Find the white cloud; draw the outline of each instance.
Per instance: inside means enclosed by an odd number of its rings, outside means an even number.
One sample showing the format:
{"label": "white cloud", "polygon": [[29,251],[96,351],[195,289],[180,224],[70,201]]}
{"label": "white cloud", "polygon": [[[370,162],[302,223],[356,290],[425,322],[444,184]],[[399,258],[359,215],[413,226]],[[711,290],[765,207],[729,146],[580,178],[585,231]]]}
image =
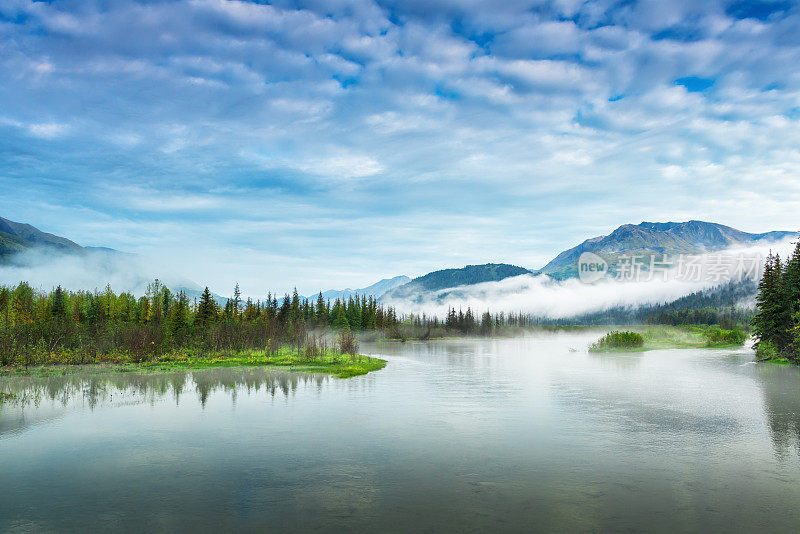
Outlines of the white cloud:
{"label": "white cloud", "polygon": [[[190,240],[197,212],[210,219],[204,239],[224,250],[231,239],[243,248],[247,240],[218,230],[238,210],[259,223],[272,224],[265,205],[307,217],[325,211],[314,223],[364,216],[361,226],[343,225],[335,236],[294,226],[272,240],[303,241],[319,274],[332,263],[349,261],[347,249],[370,226],[377,235],[393,235],[395,252],[362,250],[360,262],[374,266],[347,284],[363,286],[386,274],[384,265],[405,274],[454,261],[470,263],[469,254],[517,264],[544,258],[602,229],[644,219],[706,218],[747,230],[791,227],[796,218],[800,166],[798,116],[800,45],[794,37],[799,19],[795,11],[764,21],[735,19],[721,2],[550,2],[532,11],[528,3],[309,1],[300,9],[283,0],[269,4],[211,0],[138,3],[125,0],[96,4],[67,0],[53,3],[12,2],[0,7],[7,21],[0,30],[0,101],[5,119],[0,119],[0,177],[15,193],[0,199],[4,217],[18,214],[28,222],[86,229],[84,207],[118,222],[137,221],[137,232],[166,221],[179,238]],[[426,232],[430,226],[465,225],[484,242],[469,242],[470,250],[454,251],[449,232]],[[673,81],[686,75],[714,80],[709,90],[691,93]],[[72,216],[34,208],[43,201],[71,209]],[[424,239],[394,233],[397,227],[425,233]],[[152,243],[152,237],[124,236],[127,241]]]}

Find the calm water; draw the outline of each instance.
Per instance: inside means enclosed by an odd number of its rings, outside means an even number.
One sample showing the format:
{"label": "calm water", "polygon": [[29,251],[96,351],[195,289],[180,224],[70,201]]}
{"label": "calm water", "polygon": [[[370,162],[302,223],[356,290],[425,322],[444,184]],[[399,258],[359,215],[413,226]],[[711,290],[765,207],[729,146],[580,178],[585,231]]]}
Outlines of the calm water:
{"label": "calm water", "polygon": [[186,374],[78,376],[43,379],[0,379],[0,390],[17,392],[21,400],[0,405],[0,532],[93,529],[133,531],[302,529],[312,531],[603,531],[646,529],[650,531],[763,530],[796,531],[800,522],[800,374],[796,368],[751,364],[751,351],[682,350],[590,356],[584,349],[595,336],[561,335],[526,339],[362,345],[362,351],[386,357],[390,363],[384,371],[348,380],[253,369],[217,369]]}

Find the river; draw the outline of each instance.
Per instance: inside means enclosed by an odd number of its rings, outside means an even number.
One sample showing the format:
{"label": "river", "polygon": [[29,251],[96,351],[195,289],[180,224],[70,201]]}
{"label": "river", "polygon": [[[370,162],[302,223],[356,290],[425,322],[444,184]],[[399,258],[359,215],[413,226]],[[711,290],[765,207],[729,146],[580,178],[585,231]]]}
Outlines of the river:
{"label": "river", "polygon": [[0,391],[16,393],[17,399],[0,405],[0,460],[3,492],[0,496],[0,532],[113,530],[137,532],[278,530],[391,532],[652,531],[797,531],[800,500],[800,371],[793,367],[753,363],[750,349],[668,350],[615,354],[589,354],[585,348],[598,334],[564,334],[505,339],[362,344],[362,352],[389,360],[385,370],[346,380],[267,369],[230,368],[160,374],[82,374],[44,378],[0,378]]}

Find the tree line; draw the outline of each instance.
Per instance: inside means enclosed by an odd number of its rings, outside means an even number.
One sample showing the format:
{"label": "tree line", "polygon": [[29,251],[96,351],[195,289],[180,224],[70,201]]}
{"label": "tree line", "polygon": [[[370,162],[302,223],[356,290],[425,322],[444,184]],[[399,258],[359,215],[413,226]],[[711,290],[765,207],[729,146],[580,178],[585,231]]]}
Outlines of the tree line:
{"label": "tree line", "polygon": [[733,306],[721,307],[708,307],[665,311],[655,315],[651,315],[645,320],[645,324],[660,324],[676,326],[687,325],[719,325],[724,329],[742,328],[746,330],[754,314],[750,309]]}
{"label": "tree line", "polygon": [[[102,291],[68,291],[59,286],[49,292],[38,291],[25,281],[13,287],[0,286],[0,365],[33,363],[45,355],[58,355],[62,363],[86,363],[110,355],[123,354],[133,361],[144,361],[171,351],[185,349],[216,351],[264,348],[275,350],[284,345],[304,346],[316,329],[333,328],[341,331],[384,330],[394,328],[400,322],[393,307],[379,305],[373,297],[352,297],[346,300],[325,301],[320,294],[315,302],[298,296],[297,291],[280,299],[270,294],[263,300],[243,299],[237,283],[232,297],[220,306],[206,287],[200,298],[191,300],[182,292],[175,293],[156,279],[148,286],[144,296],[138,297],[129,292],[115,293],[109,285]],[[354,338],[343,336],[349,343],[342,352],[352,352]]]}
{"label": "tree line", "polygon": [[778,254],[769,254],[766,260],[763,275],[758,285],[758,292],[756,300],[756,313],[752,320],[753,335],[758,340],[755,344],[759,358],[769,358],[782,357],[796,361],[800,360],[800,240],[788,259],[784,263]]}

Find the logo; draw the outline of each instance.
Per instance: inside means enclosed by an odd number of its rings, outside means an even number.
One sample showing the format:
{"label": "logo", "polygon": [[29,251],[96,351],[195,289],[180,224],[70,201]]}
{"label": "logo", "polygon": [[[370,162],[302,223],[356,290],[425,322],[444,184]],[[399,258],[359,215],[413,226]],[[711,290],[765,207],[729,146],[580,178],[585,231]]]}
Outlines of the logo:
{"label": "logo", "polygon": [[578,276],[581,281],[585,283],[594,283],[606,277],[608,270],[608,264],[602,257],[590,252],[583,252],[578,259]]}

